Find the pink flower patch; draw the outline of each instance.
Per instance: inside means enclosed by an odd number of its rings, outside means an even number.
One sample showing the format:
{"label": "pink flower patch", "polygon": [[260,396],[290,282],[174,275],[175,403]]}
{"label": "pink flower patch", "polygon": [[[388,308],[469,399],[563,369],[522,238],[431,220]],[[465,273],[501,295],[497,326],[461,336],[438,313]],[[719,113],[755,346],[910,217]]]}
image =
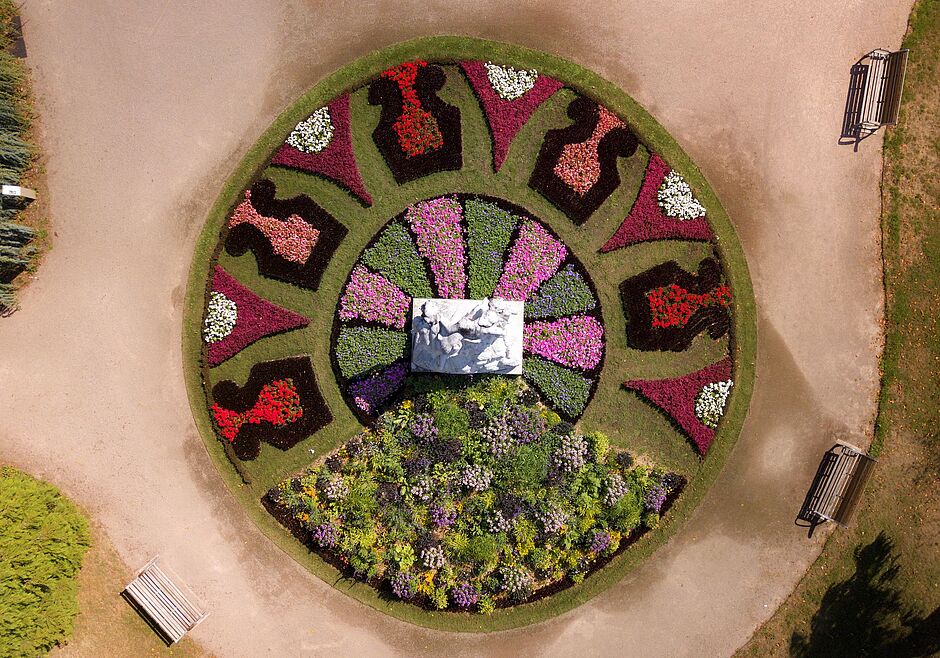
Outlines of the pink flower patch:
{"label": "pink flower patch", "polygon": [[524,302],[541,284],[555,273],[567,254],[567,247],[549,234],[547,230],[535,222],[529,220],[524,223],[507,261],[493,297]]}
{"label": "pink flower patch", "polygon": [[554,173],[580,195],[585,195],[599,180],[601,172],[598,150],[599,143],[604,136],[615,128],[625,127],[625,123],[604,107],[600,105],[597,124],[590,138],[582,143],[565,145],[561,155],[554,168]]}
{"label": "pink flower patch", "polygon": [[632,380],[624,383],[625,388],[636,391],[645,399],[675,422],[694,443],[701,455],[705,455],[714,439],[715,430],[703,423],[695,414],[695,400],[705,385],[731,380],[732,370],[731,358],[726,358],[698,371],[676,378],[657,380]]}
{"label": "pink flower patch", "polygon": [[524,349],[529,352],[566,366],[590,370],[594,368],[600,363],[603,353],[603,339],[604,331],[601,324],[595,317],[580,315],[547,322],[536,322],[525,325],[524,342]]}
{"label": "pink flower patch", "polygon": [[319,237],[319,231],[294,213],[285,220],[261,215],[251,203],[251,191],[246,189],[244,201],[238,205],[229,220],[228,225],[229,229],[245,223],[255,226],[271,243],[275,253],[289,261],[302,265],[307,261]]}
{"label": "pink flower patch", "polygon": [[416,237],[416,241],[421,255],[428,260],[435,280],[440,298],[460,299],[465,296],[466,282],[464,244],[461,227],[462,207],[456,198],[443,197],[415,204],[408,209],[406,218]]}
{"label": "pink flower patch", "polygon": [[712,239],[713,234],[705,217],[686,220],[666,216],[658,204],[657,193],[665,178],[671,169],[658,154],[652,154],[648,163],[643,183],[636,200],[629,214],[615,233],[601,248],[600,252],[609,252],[633,244],[646,241],[668,239],[693,240],[707,241]]}
{"label": "pink flower patch", "polygon": [[360,319],[371,322],[376,322],[399,329],[404,328],[406,320],[406,314],[409,307],[409,299],[402,290],[380,274],[372,273],[360,265],[354,269],[340,303],[339,317],[344,320]]}

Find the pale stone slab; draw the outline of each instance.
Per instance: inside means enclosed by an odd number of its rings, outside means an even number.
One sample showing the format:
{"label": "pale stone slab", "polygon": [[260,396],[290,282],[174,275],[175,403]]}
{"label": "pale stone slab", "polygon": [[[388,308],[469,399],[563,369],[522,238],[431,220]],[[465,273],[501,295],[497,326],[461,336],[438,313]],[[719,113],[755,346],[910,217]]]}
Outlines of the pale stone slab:
{"label": "pale stone slab", "polygon": [[498,299],[442,299],[414,298],[412,309],[412,355],[411,370],[418,372],[433,372],[451,374],[497,374],[522,375],[524,302]]}

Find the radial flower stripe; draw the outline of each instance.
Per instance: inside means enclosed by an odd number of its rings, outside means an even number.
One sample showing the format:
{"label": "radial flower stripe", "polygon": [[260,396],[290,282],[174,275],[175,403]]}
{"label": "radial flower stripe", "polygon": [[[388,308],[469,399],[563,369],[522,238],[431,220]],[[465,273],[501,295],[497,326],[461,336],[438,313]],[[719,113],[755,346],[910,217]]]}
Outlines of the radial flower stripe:
{"label": "radial flower stripe", "polygon": [[596,368],[602,359],[604,330],[599,321],[592,316],[576,316],[549,322],[537,322],[526,325],[524,337],[524,349],[528,352],[548,359],[562,365],[588,370]]}
{"label": "radial flower stripe", "polygon": [[478,299],[491,296],[498,282],[503,264],[504,255],[519,220],[516,216],[493,203],[472,199],[466,202],[466,216],[468,229],[469,297]]}
{"label": "radial flower stripe", "polygon": [[337,340],[335,355],[341,371],[345,377],[352,378],[391,364],[403,357],[407,343],[407,337],[405,333],[370,327],[346,327],[341,330]]}
{"label": "radial flower stripe", "polygon": [[465,297],[466,277],[464,266],[464,245],[461,224],[463,210],[457,199],[450,197],[442,197],[437,199],[419,203],[409,208],[406,217],[415,235],[420,254],[428,260],[434,277],[439,297],[459,299]]}
{"label": "radial flower stripe", "polygon": [[535,294],[525,305],[525,311],[526,317],[536,318],[555,317],[585,312],[594,309],[597,304],[594,294],[589,287],[583,276],[576,271],[573,265],[569,264],[560,270],[541,286]]}
{"label": "radial flower stripe", "polygon": [[513,247],[504,269],[494,296],[500,298],[519,301],[525,301],[543,282],[551,277],[558,269],[568,252],[565,246],[549,234],[547,230],[533,221],[527,221],[522,225],[518,238]]}
{"label": "radial flower stripe", "polygon": [[370,272],[362,266],[357,266],[354,270],[340,302],[339,317],[344,320],[360,319],[369,322],[377,322],[399,329],[404,328],[410,299],[396,286],[383,276]]}
{"label": "radial flower stripe", "polygon": [[407,293],[414,297],[432,297],[433,295],[424,264],[406,227],[400,223],[396,222],[389,225],[380,235],[375,244],[364,252],[361,258],[362,263],[385,276]]}

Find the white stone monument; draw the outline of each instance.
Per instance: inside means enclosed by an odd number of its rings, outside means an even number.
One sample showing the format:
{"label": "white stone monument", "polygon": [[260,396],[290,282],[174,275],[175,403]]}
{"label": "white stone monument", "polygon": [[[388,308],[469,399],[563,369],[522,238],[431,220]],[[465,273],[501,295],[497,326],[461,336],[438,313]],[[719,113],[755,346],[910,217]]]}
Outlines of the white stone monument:
{"label": "white stone monument", "polygon": [[412,309],[412,371],[454,374],[522,374],[524,302],[495,299],[472,300],[468,299],[440,299],[414,298]]}

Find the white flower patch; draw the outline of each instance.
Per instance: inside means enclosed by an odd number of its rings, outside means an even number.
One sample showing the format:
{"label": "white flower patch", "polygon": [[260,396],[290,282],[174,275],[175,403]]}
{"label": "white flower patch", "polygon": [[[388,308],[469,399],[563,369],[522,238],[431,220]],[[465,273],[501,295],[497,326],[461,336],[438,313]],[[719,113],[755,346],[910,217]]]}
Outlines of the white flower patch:
{"label": "white flower patch", "polygon": [[235,302],[227,297],[223,293],[214,291],[210,294],[210,298],[207,308],[204,324],[203,336],[206,343],[215,343],[221,341],[233,331],[237,320],[237,307]]}
{"label": "white flower patch", "polygon": [[670,171],[664,179],[657,193],[657,201],[665,215],[684,221],[692,220],[705,215],[707,210],[694,198],[690,187],[681,175],[674,171]]}
{"label": "white flower patch", "polygon": [[333,136],[334,129],[329,112],[328,107],[322,107],[309,116],[305,121],[299,122],[286,140],[289,145],[305,153],[317,153],[325,149],[329,144]]}
{"label": "white flower patch", "polygon": [[729,379],[721,382],[706,384],[696,397],[694,411],[697,418],[705,425],[715,430],[725,410],[727,400],[733,385],[733,381]]}
{"label": "white flower patch", "polygon": [[507,66],[501,66],[488,62],[484,64],[489,81],[496,93],[502,98],[508,101],[516,100],[534,87],[539,73],[534,69],[520,70]]}

